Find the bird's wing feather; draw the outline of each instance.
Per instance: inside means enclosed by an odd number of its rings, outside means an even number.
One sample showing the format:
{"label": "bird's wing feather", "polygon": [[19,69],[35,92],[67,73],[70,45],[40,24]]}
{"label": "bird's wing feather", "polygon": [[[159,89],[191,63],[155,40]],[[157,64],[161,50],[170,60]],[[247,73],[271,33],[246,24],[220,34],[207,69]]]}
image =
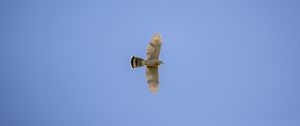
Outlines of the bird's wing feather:
{"label": "bird's wing feather", "polygon": [[162,42],[160,34],[156,33],[157,34],[154,34],[150,43],[147,48],[147,53],[146,51],[147,59],[148,60],[157,60],[159,59],[159,55],[161,46],[161,40]]}
{"label": "bird's wing feather", "polygon": [[146,70],[146,77],[147,81],[150,91],[154,94],[156,94],[157,90],[158,92],[159,84],[159,77],[158,68],[156,67],[147,67]]}

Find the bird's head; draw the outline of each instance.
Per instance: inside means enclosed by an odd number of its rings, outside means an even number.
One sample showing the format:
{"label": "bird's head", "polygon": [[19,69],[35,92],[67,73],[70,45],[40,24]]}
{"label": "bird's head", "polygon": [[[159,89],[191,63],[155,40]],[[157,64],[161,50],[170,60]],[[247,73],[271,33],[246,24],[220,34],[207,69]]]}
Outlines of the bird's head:
{"label": "bird's head", "polygon": [[163,61],[159,61],[159,65],[165,64],[163,62]]}

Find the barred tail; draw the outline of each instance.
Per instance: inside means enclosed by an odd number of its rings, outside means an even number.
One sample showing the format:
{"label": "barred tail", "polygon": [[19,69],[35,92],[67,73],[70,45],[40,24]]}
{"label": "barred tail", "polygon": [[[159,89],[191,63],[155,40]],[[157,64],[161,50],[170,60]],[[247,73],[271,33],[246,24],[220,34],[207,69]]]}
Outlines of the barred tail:
{"label": "barred tail", "polygon": [[131,59],[131,65],[133,69],[139,67],[141,67],[145,65],[144,59],[133,56]]}

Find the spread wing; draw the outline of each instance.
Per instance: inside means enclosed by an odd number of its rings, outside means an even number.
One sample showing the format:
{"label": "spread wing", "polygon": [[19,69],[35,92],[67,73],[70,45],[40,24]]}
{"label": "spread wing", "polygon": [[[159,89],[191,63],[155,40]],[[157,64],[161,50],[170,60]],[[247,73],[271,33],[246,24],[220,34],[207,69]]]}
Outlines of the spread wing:
{"label": "spread wing", "polygon": [[146,70],[146,77],[147,81],[150,91],[154,94],[156,94],[157,90],[158,92],[159,84],[159,79],[158,68],[156,67],[147,67]]}
{"label": "spread wing", "polygon": [[157,60],[159,59],[159,55],[161,46],[161,35],[157,33],[155,34],[154,34],[150,43],[147,48],[146,56],[147,54],[147,60]]}

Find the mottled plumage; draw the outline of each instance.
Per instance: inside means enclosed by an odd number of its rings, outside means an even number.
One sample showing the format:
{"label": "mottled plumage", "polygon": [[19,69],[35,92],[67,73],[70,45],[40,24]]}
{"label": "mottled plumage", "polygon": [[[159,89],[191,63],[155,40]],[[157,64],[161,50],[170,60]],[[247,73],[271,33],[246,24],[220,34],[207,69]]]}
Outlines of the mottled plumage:
{"label": "mottled plumage", "polygon": [[161,45],[161,38],[160,34],[154,34],[150,43],[147,48],[147,53],[146,51],[147,56],[147,60],[158,60],[159,58],[160,49]]}
{"label": "mottled plumage", "polygon": [[159,62],[159,57],[161,45],[162,40],[160,34],[156,33],[157,34],[154,34],[149,45],[148,44],[146,55],[147,56],[146,60],[133,56],[131,60],[131,64],[132,68],[142,67],[142,66],[146,65],[146,75],[145,73],[146,78],[150,91],[154,94],[156,94],[158,90],[159,86],[159,81],[158,66],[162,64],[164,62],[160,61]]}

